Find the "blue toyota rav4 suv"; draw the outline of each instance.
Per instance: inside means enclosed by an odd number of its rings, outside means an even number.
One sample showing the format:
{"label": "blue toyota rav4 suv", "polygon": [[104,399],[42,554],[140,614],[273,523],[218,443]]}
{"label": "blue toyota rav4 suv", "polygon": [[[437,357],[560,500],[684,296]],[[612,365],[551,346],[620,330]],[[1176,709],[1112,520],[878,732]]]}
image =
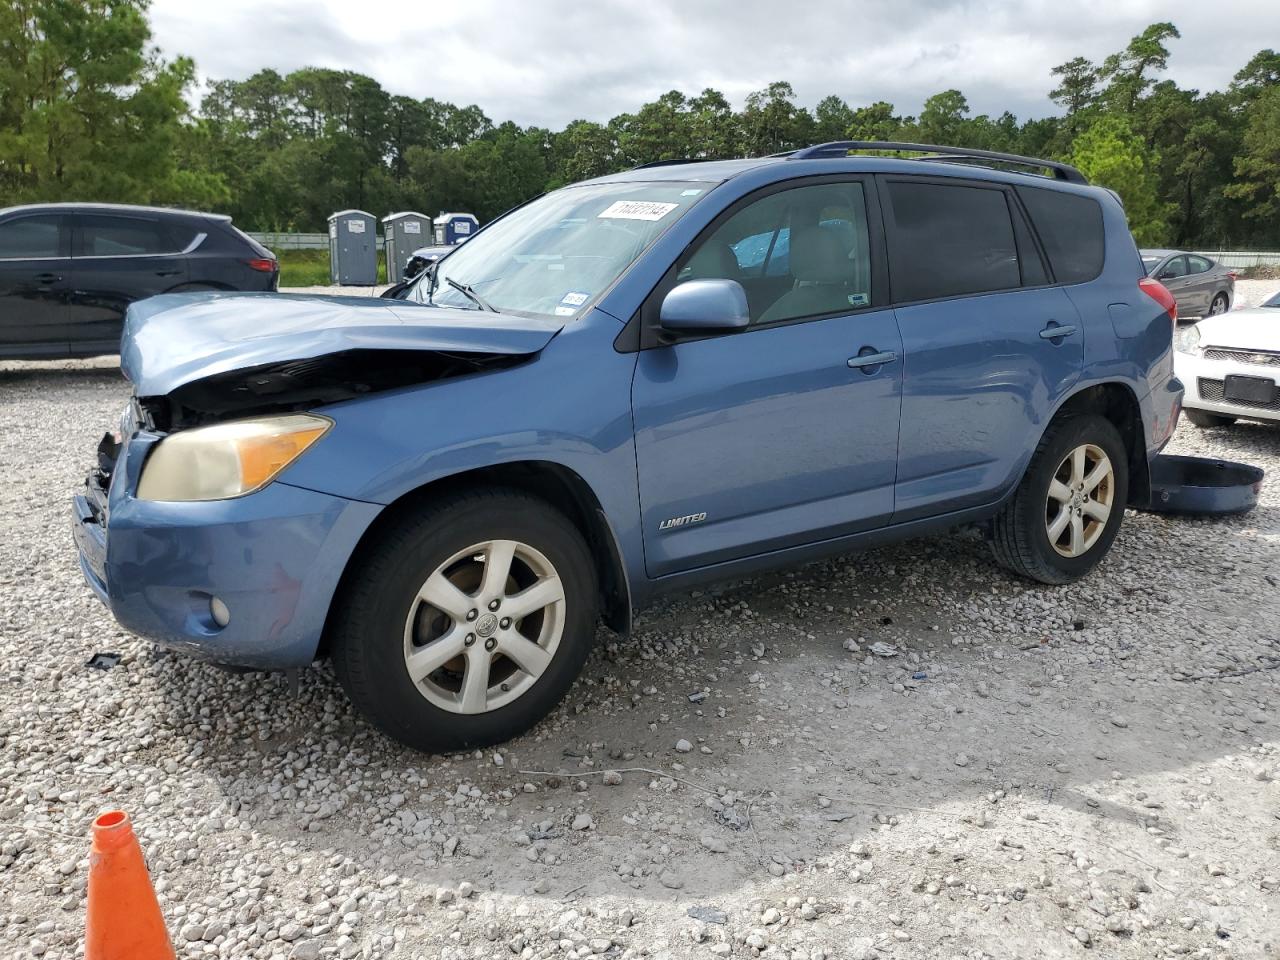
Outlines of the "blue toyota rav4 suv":
{"label": "blue toyota rav4 suv", "polygon": [[765,159],[653,165],[557,190],[504,215],[428,271],[402,300],[230,294],[160,296],[130,308],[121,357],[135,395],[73,509],[83,574],[124,626],[159,643],[228,664],[289,669],[329,655],[352,701],[385,733],[420,750],[447,750],[493,743],[525,730],[556,706],[587,659],[599,619],[625,633],[633,610],[660,592],[963,525],[982,526],[1000,563],[1028,579],[1059,585],[1086,575],[1110,549],[1126,508],[1149,498],[1149,463],[1175,430],[1182,388],[1172,371],[1173,298],[1145,273],[1118,199],[1069,167],[1042,160],[913,145],[831,143]]}

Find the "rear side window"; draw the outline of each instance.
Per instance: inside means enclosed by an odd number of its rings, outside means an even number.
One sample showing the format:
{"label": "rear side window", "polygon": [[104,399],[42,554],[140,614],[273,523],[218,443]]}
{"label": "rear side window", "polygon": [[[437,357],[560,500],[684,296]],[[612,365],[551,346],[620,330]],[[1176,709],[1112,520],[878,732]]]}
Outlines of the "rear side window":
{"label": "rear side window", "polygon": [[1022,284],[1017,248],[1008,204],[1004,190],[972,186],[903,181],[888,182],[894,226],[890,236],[891,279],[895,301],[927,300],[1015,288]]}
{"label": "rear side window", "polygon": [[1029,187],[1018,187],[1017,191],[1028,211],[1044,246],[1057,281],[1061,283],[1078,283],[1092,280],[1100,274],[1104,261],[1104,235],[1101,206],[1094,199],[1060,191]]}
{"label": "rear side window", "polygon": [[9,221],[0,225],[0,259],[56,258],[62,256],[60,217],[50,216],[31,216]]}
{"label": "rear side window", "polygon": [[1208,259],[1201,257],[1192,255],[1187,257],[1189,268],[1189,273],[1194,275],[1209,271],[1213,265]]}
{"label": "rear side window", "polygon": [[175,243],[163,225],[156,221],[134,218],[103,216],[83,216],[77,219],[80,227],[79,256],[133,256],[178,252]]}

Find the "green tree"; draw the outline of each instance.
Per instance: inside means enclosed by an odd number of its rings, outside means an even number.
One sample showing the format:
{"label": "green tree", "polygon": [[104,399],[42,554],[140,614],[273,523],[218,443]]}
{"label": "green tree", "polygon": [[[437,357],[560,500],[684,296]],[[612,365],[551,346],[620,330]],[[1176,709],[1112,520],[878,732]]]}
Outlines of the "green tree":
{"label": "green tree", "polygon": [[1098,70],[1087,58],[1078,56],[1051,69],[1051,75],[1057,79],[1058,85],[1049,93],[1050,98],[1065,110],[1068,131],[1073,138],[1080,128],[1080,116],[1093,106],[1097,98]]}
{"label": "green tree", "polygon": [[183,96],[194,80],[194,64],[183,57],[167,63],[149,49],[148,0],[8,0],[0,5],[0,203],[88,197],[99,200],[143,202],[186,201],[207,204],[226,198],[225,183],[206,171],[179,171],[176,160],[186,139],[187,104]]}
{"label": "green tree", "polygon": [[1271,85],[1258,96],[1250,115],[1241,146],[1241,151],[1235,158],[1233,168],[1238,181],[1225,189],[1227,196],[1247,201],[1248,206],[1243,215],[1254,221],[1273,224],[1269,232],[1273,238],[1279,233],[1273,225],[1280,217],[1280,85]]}
{"label": "green tree", "polygon": [[749,95],[741,116],[742,146],[746,155],[766,155],[809,145],[813,124],[811,114],[795,105],[796,96],[790,82],[778,81]]}
{"label": "green tree", "polygon": [[854,112],[841,97],[830,95],[820,100],[814,111],[814,138],[819,142],[829,142],[846,139],[847,131],[854,119]]}
{"label": "green tree", "polygon": [[1122,117],[1107,116],[1099,119],[1076,139],[1071,161],[1094,183],[1115,190],[1123,200],[1131,231],[1141,245],[1155,245],[1164,241],[1167,228],[1162,204],[1157,195],[1155,174],[1148,161],[1148,151],[1140,138]]}
{"label": "green tree", "polygon": [[925,101],[919,120],[919,132],[922,142],[943,145],[954,145],[962,143],[969,108],[966,98],[959,90],[952,89],[933,95]]}
{"label": "green tree", "polygon": [[1154,82],[1151,72],[1166,70],[1170,52],[1165,44],[1168,40],[1180,38],[1180,33],[1171,22],[1159,22],[1148,26],[1142,33],[1132,39],[1123,51],[1109,56],[1105,59],[1099,72],[1102,79],[1108,82],[1103,96],[1112,110],[1132,114],[1139,99]]}
{"label": "green tree", "polygon": [[903,119],[894,114],[894,105],[885,101],[877,101],[867,106],[853,110],[850,121],[846,128],[846,136],[852,140],[875,141],[892,141],[902,139]]}

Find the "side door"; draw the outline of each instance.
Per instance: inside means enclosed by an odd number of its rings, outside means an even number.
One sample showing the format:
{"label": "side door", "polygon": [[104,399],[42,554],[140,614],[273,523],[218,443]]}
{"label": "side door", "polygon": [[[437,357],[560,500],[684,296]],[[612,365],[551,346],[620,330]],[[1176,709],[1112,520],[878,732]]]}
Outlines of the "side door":
{"label": "side door", "polygon": [[1156,277],[1173,295],[1177,304],[1179,317],[1184,317],[1197,315],[1194,293],[1191,287],[1192,280],[1189,276],[1189,268],[1186,256],[1178,255],[1169,258],[1156,272]]}
{"label": "side door", "polygon": [[18,213],[0,221],[0,351],[13,355],[28,353],[46,356],[66,355],[68,300],[71,288],[70,234],[63,214],[41,213]]}
{"label": "side door", "polygon": [[[828,176],[768,187],[729,206],[688,248],[640,309],[641,345],[632,392],[640,500],[647,572],[656,577],[884,526],[891,516],[902,381],[901,344],[892,309],[887,308],[882,235],[872,179]],[[741,332],[699,338],[665,338],[656,323],[662,299],[678,282],[721,277],[741,283],[747,295],[751,325]]]}
{"label": "side door", "polygon": [[1193,308],[1188,311],[1193,316],[1202,317],[1208,314],[1216,280],[1215,275],[1212,271],[1213,263],[1205,257],[1188,254],[1186,256],[1187,268],[1186,289],[1189,302]]}
{"label": "side door", "polygon": [[83,213],[72,215],[73,234],[75,327],[72,332],[71,349],[115,348],[119,342],[124,311],[135,301],[167,291],[187,280],[187,267],[176,238],[161,217],[139,214]]}
{"label": "side door", "polygon": [[1017,196],[1008,187],[991,181],[887,176],[882,178],[892,291],[905,360],[894,524],[993,502],[1013,483],[1047,423],[1048,415],[1083,373],[1084,329],[1076,309],[1062,287],[1054,285]]}

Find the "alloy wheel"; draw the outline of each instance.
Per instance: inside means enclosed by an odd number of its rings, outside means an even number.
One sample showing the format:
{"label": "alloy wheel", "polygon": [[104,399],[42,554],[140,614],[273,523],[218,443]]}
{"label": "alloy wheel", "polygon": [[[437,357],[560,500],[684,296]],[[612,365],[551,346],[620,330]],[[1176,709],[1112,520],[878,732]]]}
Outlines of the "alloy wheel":
{"label": "alloy wheel", "polygon": [[1090,550],[1102,535],[1115,504],[1115,476],[1112,464],[1106,453],[1095,444],[1082,444],[1069,452],[1059,465],[1049,486],[1045,515],[1045,525],[1049,541],[1057,553],[1066,558],[1077,558]]}
{"label": "alloy wheel", "polygon": [[421,695],[436,706],[459,714],[479,714],[510,704],[533,686],[549,667],[566,627],[564,586],[552,563],[540,552],[525,543],[509,540],[495,540],[470,546],[444,561],[424,582],[410,606],[404,626],[404,659],[407,672]]}
{"label": "alloy wheel", "polygon": [[1210,317],[1220,315],[1226,312],[1227,301],[1221,294],[1212,301],[1209,312]]}

